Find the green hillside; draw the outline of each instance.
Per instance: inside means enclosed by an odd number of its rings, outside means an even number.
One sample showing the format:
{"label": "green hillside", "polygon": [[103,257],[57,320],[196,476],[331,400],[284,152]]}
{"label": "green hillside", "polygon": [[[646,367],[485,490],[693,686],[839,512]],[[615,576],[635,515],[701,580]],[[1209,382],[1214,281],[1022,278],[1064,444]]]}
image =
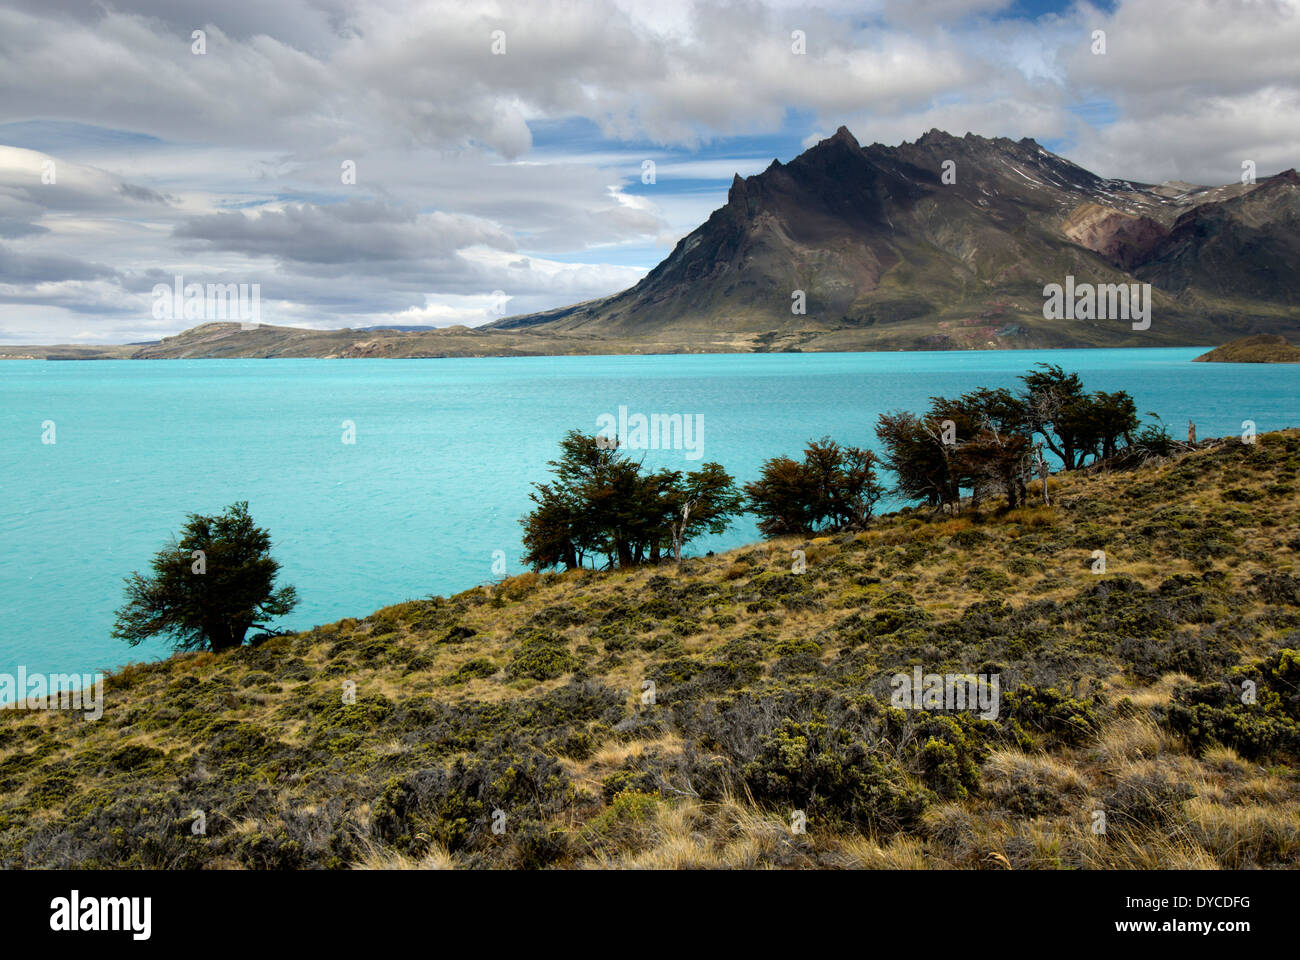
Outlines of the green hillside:
{"label": "green hillside", "polygon": [[[451,597],[416,600],[225,653],[192,653],[125,669],[108,679],[104,717],[95,723],[68,712],[0,711],[0,864],[6,867],[890,867],[1031,868],[1300,866],[1300,549],[1300,430],[1261,435],[1253,446],[1230,438],[1134,471],[1054,476],[1051,504],[937,516],[919,508],[876,520],[867,532],[808,541],[785,539],[685,562],[606,573],[528,574]],[[891,707],[891,676],[921,670],[1001,678],[998,716]]]}

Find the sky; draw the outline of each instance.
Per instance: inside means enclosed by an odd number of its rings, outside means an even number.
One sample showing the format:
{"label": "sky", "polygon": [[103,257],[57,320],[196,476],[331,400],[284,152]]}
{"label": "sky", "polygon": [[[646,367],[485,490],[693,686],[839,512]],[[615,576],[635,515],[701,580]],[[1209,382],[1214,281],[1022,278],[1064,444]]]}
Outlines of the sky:
{"label": "sky", "polygon": [[912,141],[930,129],[1032,139],[1099,174],[1147,182],[1233,183],[1248,158],[1262,177],[1300,164],[1300,0],[1119,0],[1091,3],[1032,0],[833,0],[812,6],[783,0],[436,2],[408,0],[0,0],[0,344],[149,341],[195,325],[154,295],[159,284],[258,284],[260,322],[321,328],[480,323],[608,295],[633,284],[724,201],[733,176],[758,174],[775,158],[787,161],[843,124],[863,143]]}

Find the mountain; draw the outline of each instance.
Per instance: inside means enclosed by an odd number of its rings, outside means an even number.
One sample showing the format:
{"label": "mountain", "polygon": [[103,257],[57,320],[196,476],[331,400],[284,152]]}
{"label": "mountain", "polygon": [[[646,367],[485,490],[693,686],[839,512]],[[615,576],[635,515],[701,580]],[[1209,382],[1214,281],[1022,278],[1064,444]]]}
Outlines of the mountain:
{"label": "mountain", "polygon": [[[914,143],[863,146],[844,127],[785,165],[775,160],[762,174],[732,181],[727,203],[678,243],[670,255],[635,286],[617,295],[545,313],[505,318],[488,329],[678,342],[718,349],[865,349],[1169,345],[1216,342],[1245,333],[1293,331],[1300,327],[1300,179],[1293,170],[1260,181],[1214,188],[1178,182],[1158,185],[1103,178],[1047,151],[1034,141],[929,132]],[[1043,286],[1064,283],[1068,274],[1081,284],[1150,283],[1154,289],[1150,329],[1138,332],[1127,320],[1045,320]],[[805,293],[806,313],[791,312],[795,290]]]}
{"label": "mountain", "polygon": [[[726,202],[635,286],[616,295],[472,328],[390,327],[324,331],[264,325],[248,331],[233,323],[209,323],[137,349],[65,346],[5,348],[8,355],[179,357],[424,357],[583,354],[1210,345],[1254,334],[1300,334],[1300,178],[1294,169],[1251,183],[1209,187],[1177,181],[1157,185],[1102,178],[1026,139],[956,137],[934,129],[913,143],[863,146],[844,127],[784,165],[777,159],[759,175],[733,179]],[[1074,284],[1151,284],[1150,325],[1138,330],[1130,319],[1046,319],[1044,287]],[[797,290],[803,294],[804,312],[793,312]]]}

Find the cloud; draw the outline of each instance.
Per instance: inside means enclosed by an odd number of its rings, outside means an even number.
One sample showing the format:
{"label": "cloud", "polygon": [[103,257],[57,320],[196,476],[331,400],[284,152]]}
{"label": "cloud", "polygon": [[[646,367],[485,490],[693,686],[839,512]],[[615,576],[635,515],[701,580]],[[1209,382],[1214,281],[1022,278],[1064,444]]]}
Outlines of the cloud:
{"label": "cloud", "polygon": [[70,280],[85,280],[114,277],[117,273],[109,267],[64,256],[49,254],[28,254],[16,251],[0,243],[0,284],[37,285]]}
{"label": "cloud", "polygon": [[1231,182],[1240,175],[1242,160],[1254,160],[1262,174],[1296,166],[1300,151],[1300,57],[1300,8],[1296,3],[1273,0],[1247,4],[1225,0],[1187,0],[1181,3],[1124,3],[1111,14],[1087,13],[1087,23],[1106,32],[1106,54],[1095,56],[1085,44],[1077,44],[1061,58],[1073,87],[1114,102],[1119,120],[1080,137],[1073,159],[1102,173],[1149,179],[1181,179],[1210,184]]}
{"label": "cloud", "polygon": [[14,217],[6,217],[0,216],[0,238],[14,238],[49,232],[48,228]]}
{"label": "cloud", "polygon": [[[771,128],[790,108],[835,113],[857,106],[922,102],[958,84],[972,83],[975,60],[940,34],[917,38],[891,29],[847,30],[825,12],[791,12],[752,2],[695,5],[687,29],[654,30],[627,10],[600,3],[368,4],[351,12],[329,34],[313,30],[310,44],[278,18],[255,17],[250,3],[235,2],[198,20],[206,32],[206,52],[196,56],[185,20],[158,18],[158,4],[102,9],[98,18],[0,9],[0,87],[30,115],[58,117],[143,132],[168,140],[192,139],[315,153],[360,144],[458,149],[478,143],[508,158],[524,155],[532,145],[529,118],[580,115],[599,123],[610,137],[645,136],[657,142],[692,144],[711,137]],[[792,30],[803,30],[810,55],[795,55]],[[493,55],[493,31],[504,34],[505,54]]]}
{"label": "cloud", "polygon": [[[448,0],[283,0],[120,0],[92,5],[66,0],[10,0],[0,13],[0,292],[6,305],[0,341],[48,328],[50,339],[91,330],[99,339],[144,339],[159,332],[148,311],[149,279],[179,275],[263,283],[265,312],[316,326],[397,322],[396,317],[482,319],[491,290],[508,290],[511,313],[613,293],[632,282],[724,200],[731,175],[758,172],[844,122],[863,143],[911,141],[930,128],[1039,139],[1102,175],[1215,183],[1234,181],[1248,159],[1264,174],[1295,165],[1300,143],[1300,10],[1295,0],[1135,0],[1103,5],[1066,1],[1037,16],[1009,0],[824,0],[812,6],[791,0],[613,0],[491,0],[474,6]],[[657,161],[656,184],[639,179],[645,158]],[[1092,53],[1092,32],[1106,31],[1106,54]],[[194,29],[205,30],[206,52],[193,53]],[[503,31],[505,53],[493,54],[493,31]],[[355,164],[355,184],[341,178],[343,163]]]}
{"label": "cloud", "polygon": [[514,249],[513,239],[497,225],[473,217],[441,213],[415,215],[372,199],[360,199],[329,206],[302,203],[251,212],[223,212],[192,218],[175,228],[174,237],[208,248],[276,258],[280,261],[343,266],[378,261],[412,261],[446,256],[462,248],[478,244]]}
{"label": "cloud", "polygon": [[128,182],[103,170],[72,162],[38,151],[0,145],[0,212],[21,210],[34,218],[48,213],[91,212],[119,215],[152,214],[156,206],[169,204],[169,198],[149,188]]}

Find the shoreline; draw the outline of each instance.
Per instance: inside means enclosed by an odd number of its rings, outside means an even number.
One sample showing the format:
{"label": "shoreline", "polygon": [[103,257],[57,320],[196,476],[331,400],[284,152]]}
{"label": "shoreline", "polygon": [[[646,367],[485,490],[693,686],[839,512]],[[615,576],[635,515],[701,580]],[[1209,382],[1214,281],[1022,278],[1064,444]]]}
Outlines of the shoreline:
{"label": "shoreline", "polygon": [[[996,347],[935,349],[929,348],[908,348],[865,350],[688,350],[671,352],[509,353],[409,356],[385,355],[359,356],[177,356],[155,357],[120,356],[68,356],[0,355],[0,361],[162,361],[208,360],[219,361],[244,360],[317,360],[326,361],[381,360],[388,361],[498,359],[552,359],[569,357],[632,358],[659,358],[743,356],[849,356],[882,354],[965,355],[1006,353],[1129,350],[1213,350],[1213,346],[1201,343],[1185,344],[1149,344],[1132,346],[1100,345]],[[101,348],[71,344],[72,349],[120,349],[117,345]]]}

